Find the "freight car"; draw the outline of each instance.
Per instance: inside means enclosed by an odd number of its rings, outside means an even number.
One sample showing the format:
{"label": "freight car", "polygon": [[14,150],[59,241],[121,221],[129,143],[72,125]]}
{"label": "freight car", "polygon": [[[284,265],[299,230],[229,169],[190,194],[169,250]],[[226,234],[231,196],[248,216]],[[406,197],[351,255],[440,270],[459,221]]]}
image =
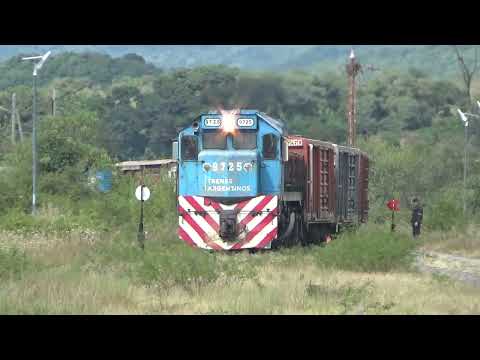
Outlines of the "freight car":
{"label": "freight car", "polygon": [[213,111],[201,115],[189,126],[180,131],[177,139],[173,144],[174,158],[178,160],[177,180],[178,236],[189,245],[211,250],[267,249],[319,241],[326,241],[342,227],[358,225],[368,220],[368,156],[357,149],[299,136],[289,136],[282,122],[255,110],[236,111]]}

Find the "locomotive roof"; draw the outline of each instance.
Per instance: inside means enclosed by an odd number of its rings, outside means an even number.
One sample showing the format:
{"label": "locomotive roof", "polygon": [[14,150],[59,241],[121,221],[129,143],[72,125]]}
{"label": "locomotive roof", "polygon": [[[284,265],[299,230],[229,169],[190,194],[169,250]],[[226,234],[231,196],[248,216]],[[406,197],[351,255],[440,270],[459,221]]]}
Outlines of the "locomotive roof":
{"label": "locomotive roof", "polygon": [[284,133],[286,129],[284,124],[281,120],[275,119],[269,116],[264,113],[257,112],[257,115],[263,119],[270,125],[275,129],[281,133]]}
{"label": "locomotive roof", "polygon": [[[257,115],[270,125],[276,130],[281,133],[284,133],[286,130],[284,122],[280,120],[272,118],[272,117],[264,113],[257,110],[243,109],[241,110],[240,111],[240,115]],[[220,112],[215,110],[211,110],[206,113],[203,113],[196,118],[197,119],[201,117],[201,116],[210,115],[220,115]],[[184,127],[181,131],[190,126],[190,125]]]}
{"label": "locomotive roof", "polygon": [[[285,130],[285,126],[283,122],[281,120],[275,119],[264,113],[259,111],[260,110],[248,109],[241,109],[239,115],[256,115],[260,117],[277,130],[277,131],[282,132]],[[220,115],[220,111],[212,110],[214,111],[210,111],[206,114],[201,114],[204,115]]]}

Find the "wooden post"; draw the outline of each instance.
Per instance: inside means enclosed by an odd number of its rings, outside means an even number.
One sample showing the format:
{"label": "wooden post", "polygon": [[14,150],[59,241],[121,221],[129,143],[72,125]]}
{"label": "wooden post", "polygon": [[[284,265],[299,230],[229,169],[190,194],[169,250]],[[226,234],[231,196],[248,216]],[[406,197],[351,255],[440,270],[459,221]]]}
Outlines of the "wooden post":
{"label": "wooden post", "polygon": [[56,90],[57,89],[53,88],[52,93],[52,116],[56,117]]}
{"label": "wooden post", "polygon": [[15,131],[15,125],[16,105],[16,94],[14,93],[12,94],[11,107],[11,140],[12,144],[15,144],[16,142]]}
{"label": "wooden post", "polygon": [[144,230],[144,202],[143,197],[144,177],[144,167],[142,164],[141,169],[141,199],[140,218],[137,238],[139,242],[141,249],[144,250],[145,235]]}
{"label": "wooden post", "polygon": [[22,142],[24,141],[23,130],[22,128],[20,115],[18,109],[16,111],[16,118],[19,132],[20,136],[20,141]]}
{"label": "wooden post", "polygon": [[392,210],[392,216],[391,231],[393,232],[395,231],[395,227],[394,216],[395,212],[396,211]]}

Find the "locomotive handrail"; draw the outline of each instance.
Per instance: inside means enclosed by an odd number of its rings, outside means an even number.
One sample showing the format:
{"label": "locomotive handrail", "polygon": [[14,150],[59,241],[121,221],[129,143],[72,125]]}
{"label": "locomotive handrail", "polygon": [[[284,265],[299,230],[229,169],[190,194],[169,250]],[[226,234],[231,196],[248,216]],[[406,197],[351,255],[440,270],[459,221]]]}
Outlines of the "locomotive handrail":
{"label": "locomotive handrail", "polygon": [[[196,215],[201,215],[211,213],[219,213],[222,211],[220,210],[210,210],[200,211],[188,209],[187,209],[183,211],[180,211],[181,214],[186,212],[187,213],[193,213]],[[275,210],[266,209],[268,210],[252,211],[241,211],[243,210],[237,211],[237,214],[254,214],[258,215],[266,213],[270,213],[274,211]]]}

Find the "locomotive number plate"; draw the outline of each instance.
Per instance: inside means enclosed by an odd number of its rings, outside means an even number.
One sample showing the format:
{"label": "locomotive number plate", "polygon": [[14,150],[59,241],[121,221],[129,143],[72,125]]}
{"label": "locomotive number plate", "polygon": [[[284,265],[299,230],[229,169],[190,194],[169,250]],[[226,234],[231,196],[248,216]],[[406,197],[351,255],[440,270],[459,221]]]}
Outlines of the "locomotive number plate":
{"label": "locomotive number plate", "polygon": [[237,121],[238,128],[239,127],[250,127],[254,125],[254,120],[249,118],[239,118]]}
{"label": "locomotive number plate", "polygon": [[220,127],[221,125],[221,119],[217,118],[206,118],[204,121],[205,126],[210,127]]}

